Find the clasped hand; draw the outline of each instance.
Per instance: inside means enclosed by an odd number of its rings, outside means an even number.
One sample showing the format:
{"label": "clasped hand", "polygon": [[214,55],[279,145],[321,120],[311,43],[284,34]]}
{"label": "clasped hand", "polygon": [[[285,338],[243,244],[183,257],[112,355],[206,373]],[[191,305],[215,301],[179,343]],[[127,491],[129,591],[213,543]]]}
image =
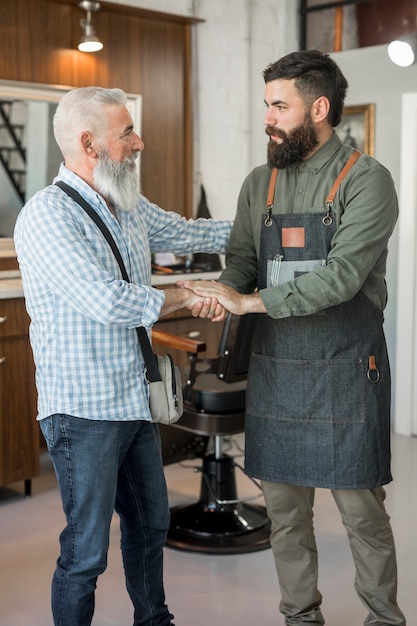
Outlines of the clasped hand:
{"label": "clasped hand", "polygon": [[176,282],[177,287],[188,289],[198,296],[203,298],[188,306],[193,317],[208,318],[215,322],[224,321],[228,311],[235,314],[241,315],[247,312],[243,308],[243,296],[231,287],[222,284],[216,281],[205,281],[201,280],[191,281],[180,280]]}

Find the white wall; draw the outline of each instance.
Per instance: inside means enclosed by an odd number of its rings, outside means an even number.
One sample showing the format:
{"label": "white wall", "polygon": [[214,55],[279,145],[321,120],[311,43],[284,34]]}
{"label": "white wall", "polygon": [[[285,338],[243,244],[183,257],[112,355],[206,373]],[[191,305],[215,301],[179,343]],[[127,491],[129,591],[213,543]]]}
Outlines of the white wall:
{"label": "white wall", "polygon": [[397,327],[396,389],[395,422],[396,431],[402,434],[417,434],[417,387],[414,383],[417,375],[417,218],[417,181],[416,177],[417,163],[417,92],[402,94],[401,163],[400,197],[403,209],[400,217],[398,229],[398,246]]}
{"label": "white wall", "polygon": [[[195,73],[196,99],[194,108],[196,123],[195,134],[196,184],[203,183],[206,191],[209,208],[214,217],[234,216],[237,196],[244,178],[253,166],[265,161],[267,139],[262,122],[264,113],[262,69],[286,52],[286,38],[291,29],[285,0],[200,0],[196,3],[197,14],[206,20],[195,28]],[[295,46],[292,40],[290,50]]]}
{"label": "white wall", "polygon": [[[400,370],[398,365],[406,357],[402,352],[397,354],[397,336],[404,328],[406,312],[402,307],[398,295],[398,277],[399,255],[409,253],[399,247],[399,232],[408,211],[416,211],[417,207],[410,204],[411,198],[401,197],[401,174],[407,154],[407,145],[401,146],[402,110],[402,102],[403,94],[409,92],[417,92],[417,65],[401,69],[389,60],[385,45],[336,53],[332,55],[348,79],[350,86],[347,104],[356,104],[375,103],[375,157],[389,169],[393,177],[399,197],[400,213],[399,222],[390,243],[389,250],[387,280],[389,297],[386,313],[385,327],[389,352],[391,360],[393,379],[393,421],[396,431],[405,434],[411,434],[411,419],[407,420],[409,424],[404,424],[405,393],[410,394],[411,390],[404,390],[401,380],[397,378]],[[410,334],[408,341],[410,345],[413,338]],[[414,253],[411,249],[409,252],[414,259]],[[408,289],[414,289],[411,282]],[[409,141],[416,141],[411,136]]]}

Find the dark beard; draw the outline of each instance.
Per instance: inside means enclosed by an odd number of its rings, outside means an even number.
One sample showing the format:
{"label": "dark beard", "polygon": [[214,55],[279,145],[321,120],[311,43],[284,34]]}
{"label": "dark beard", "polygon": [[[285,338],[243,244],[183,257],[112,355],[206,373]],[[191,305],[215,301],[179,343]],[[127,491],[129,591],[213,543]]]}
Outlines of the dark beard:
{"label": "dark beard", "polygon": [[317,147],[318,143],[314,126],[309,116],[306,116],[303,122],[288,133],[270,126],[266,127],[266,134],[277,136],[282,139],[282,143],[278,144],[271,138],[268,144],[267,151],[268,164],[279,169],[283,169],[301,162]]}

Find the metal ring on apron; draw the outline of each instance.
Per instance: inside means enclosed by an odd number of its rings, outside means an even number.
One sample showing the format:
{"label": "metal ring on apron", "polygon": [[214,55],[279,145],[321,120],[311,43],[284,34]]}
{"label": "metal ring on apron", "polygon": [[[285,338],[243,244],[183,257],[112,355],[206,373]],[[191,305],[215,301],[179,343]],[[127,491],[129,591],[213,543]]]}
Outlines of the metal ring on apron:
{"label": "metal ring on apron", "polygon": [[331,210],[333,206],[333,202],[326,202],[326,214],[323,218],[322,221],[323,225],[328,226],[330,226],[333,222],[333,218],[330,214]]}
{"label": "metal ring on apron", "polygon": [[367,373],[367,377],[370,382],[374,384],[378,383],[380,379],[380,375],[378,370],[368,370]]}
{"label": "metal ring on apron", "polygon": [[269,228],[272,224],[271,214],[272,212],[273,204],[269,204],[271,205],[267,205],[266,209],[267,209],[266,217],[264,223],[265,226]]}
{"label": "metal ring on apron", "polygon": [[380,379],[380,374],[376,364],[376,360],[375,356],[369,356],[368,360],[368,364],[367,377],[370,382],[375,384],[376,382],[377,384]]}

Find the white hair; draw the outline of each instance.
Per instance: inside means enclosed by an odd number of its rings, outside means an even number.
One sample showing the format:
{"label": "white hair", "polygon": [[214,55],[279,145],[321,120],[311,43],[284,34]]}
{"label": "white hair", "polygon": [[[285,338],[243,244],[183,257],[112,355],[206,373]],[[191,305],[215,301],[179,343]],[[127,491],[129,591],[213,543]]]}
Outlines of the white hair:
{"label": "white hair", "polygon": [[99,137],[107,128],[107,120],[100,110],[105,106],[110,105],[127,106],[127,95],[119,88],[109,89],[98,87],[86,87],[72,90],[65,94],[58,105],[53,121],[54,134],[58,145],[65,159],[76,155],[79,149],[78,137],[83,131],[87,131]]}

